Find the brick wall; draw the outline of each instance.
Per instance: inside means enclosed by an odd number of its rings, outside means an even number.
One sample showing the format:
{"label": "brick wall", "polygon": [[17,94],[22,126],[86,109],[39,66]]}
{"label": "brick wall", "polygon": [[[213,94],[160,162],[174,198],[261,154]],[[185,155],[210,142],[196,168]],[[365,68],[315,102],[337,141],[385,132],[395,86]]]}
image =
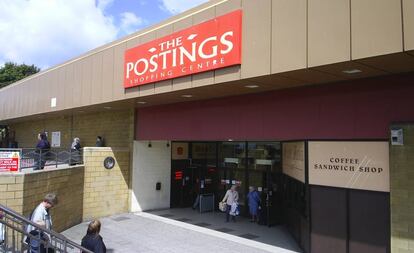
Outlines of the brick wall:
{"label": "brick wall", "polygon": [[83,191],[84,181],[84,166],[79,166],[77,167],[63,169],[43,171],[26,174],[24,178],[24,185],[23,214],[26,216],[30,215],[31,211],[43,200],[43,198],[47,193],[52,192],[56,193],[58,197],[58,205],[50,210],[54,222],[53,226],[54,230],[60,232],[75,225],[80,223],[82,219]]}
{"label": "brick wall", "polygon": [[42,119],[30,121],[21,122],[10,125],[11,130],[15,132],[16,140],[18,143],[19,147],[29,148],[33,148],[36,146],[38,133],[46,131],[50,137],[51,132],[60,131],[61,133],[61,147],[68,147],[71,139],[70,127],[71,125],[71,117],[67,116],[61,116],[48,119]]}
{"label": "brick wall", "polygon": [[20,213],[22,213],[23,199],[23,187],[24,175],[21,173],[2,173],[0,176],[0,204],[7,206],[11,208]]}
{"label": "brick wall", "polygon": [[74,137],[79,137],[83,147],[91,146],[95,146],[96,136],[102,136],[105,138],[106,146],[117,147],[130,147],[132,143],[134,131],[134,112],[131,108],[126,110],[98,112],[81,114],[70,116],[70,115],[38,120],[27,121],[16,123],[10,125],[11,130],[15,132],[16,137],[19,147],[24,147],[28,148],[35,147],[37,140],[37,133],[47,131],[50,137],[51,132],[61,131],[61,148],[69,148]]}
{"label": "brick wall", "polygon": [[55,192],[58,196],[59,204],[51,210],[54,224],[53,229],[59,232],[79,223],[82,221],[83,190],[84,182],[84,166],[78,166],[65,169],[48,170],[38,171],[30,173],[5,173],[0,175],[0,204],[3,204],[27,217],[36,206],[42,201],[44,196],[50,192]]}
{"label": "brick wall", "polygon": [[391,146],[390,151],[390,160],[391,172],[390,176],[391,196],[391,252],[396,253],[405,253],[414,252],[414,124],[409,125],[392,126],[395,127],[402,127],[404,132],[404,146]]}
{"label": "brick wall", "polygon": [[[0,173],[0,203],[22,214],[27,217],[31,212],[42,200],[45,195],[49,192],[55,192],[58,196],[59,204],[51,210],[54,223],[54,230],[60,232],[74,225],[78,224],[83,220],[87,220],[129,211],[130,189],[131,180],[130,175],[130,150],[128,147],[120,148],[114,148],[106,147],[100,148],[94,147],[84,148],[84,166],[79,166],[57,169],[52,169],[23,173]],[[109,170],[104,168],[103,163],[104,159],[109,156],[113,157],[116,161],[114,168]]]}
{"label": "brick wall", "polygon": [[[129,212],[130,167],[130,153],[129,148],[84,148],[85,177],[84,198],[83,205],[83,219],[88,220],[118,213]],[[116,162],[114,168],[109,170],[104,168],[103,164],[104,159],[109,156],[114,158]]]}

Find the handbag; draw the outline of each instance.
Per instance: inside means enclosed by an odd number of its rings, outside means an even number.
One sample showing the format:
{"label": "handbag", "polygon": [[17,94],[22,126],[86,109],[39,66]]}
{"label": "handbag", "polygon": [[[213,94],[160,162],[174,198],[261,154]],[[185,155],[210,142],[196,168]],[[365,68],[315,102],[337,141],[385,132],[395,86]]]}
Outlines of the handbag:
{"label": "handbag", "polygon": [[223,212],[226,212],[227,208],[227,204],[224,202],[219,202],[219,210]]}

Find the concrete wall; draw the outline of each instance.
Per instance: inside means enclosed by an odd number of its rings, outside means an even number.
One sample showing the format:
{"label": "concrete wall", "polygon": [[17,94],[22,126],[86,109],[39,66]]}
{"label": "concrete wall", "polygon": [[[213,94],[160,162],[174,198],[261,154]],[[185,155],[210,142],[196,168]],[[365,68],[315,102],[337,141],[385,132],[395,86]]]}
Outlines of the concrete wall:
{"label": "concrete wall", "polygon": [[400,125],[393,125],[392,128],[397,127],[395,128],[401,127],[404,132],[404,146],[390,146],[390,163],[391,209],[391,252],[396,253],[408,253],[414,251],[414,169],[414,124],[404,124]]}
{"label": "concrete wall", "polygon": [[10,124],[10,129],[15,132],[16,140],[20,147],[32,148],[36,146],[37,140],[37,133],[47,131],[50,137],[51,132],[61,131],[61,148],[68,149],[74,137],[80,137],[82,147],[91,146],[95,146],[96,138],[98,135],[104,137],[106,146],[117,147],[128,147],[132,144],[134,124],[134,110],[126,109],[128,110],[89,113],[74,115],[69,115],[44,119],[33,120]]}
{"label": "concrete wall", "polygon": [[55,192],[58,196],[59,204],[55,207],[51,209],[51,213],[53,220],[53,229],[59,232],[77,224],[82,221],[82,215],[84,175],[84,166],[80,166],[64,169],[45,170],[28,174],[20,173],[2,173],[0,176],[0,203],[9,207],[27,217],[38,204],[42,201],[44,196],[50,192]]}
{"label": "concrete wall", "polygon": [[[412,20],[413,6],[412,1],[380,0],[264,0],[257,1],[245,0],[230,0],[226,1],[212,0],[196,8],[176,16],[164,22],[92,51],[78,58],[35,75],[0,90],[0,120],[11,119],[36,114],[63,110],[152,95],[232,81],[337,63],[394,53],[407,52],[404,56],[410,58],[413,53],[413,37]],[[123,87],[123,67],[125,50],[165,36],[174,32],[230,12],[237,9],[243,9],[242,48],[242,65],[202,73],[190,76],[150,84],[126,90]],[[51,107],[51,98],[57,98],[57,107]],[[328,81],[330,75],[323,77]]]}
{"label": "concrete wall", "polygon": [[[130,166],[130,157],[129,148],[84,148],[85,181],[83,205],[83,221],[119,213],[124,213],[129,211]],[[104,168],[103,164],[105,157],[113,157],[116,162],[115,167],[109,170]]]}
{"label": "concrete wall", "polygon": [[[151,141],[151,147],[148,147],[149,142],[145,141],[135,141],[134,144],[133,169],[132,184],[131,211],[141,211],[166,208],[170,208],[171,168],[171,147],[167,147],[167,141]],[[157,181],[161,183],[161,190],[157,191],[156,186]]]}

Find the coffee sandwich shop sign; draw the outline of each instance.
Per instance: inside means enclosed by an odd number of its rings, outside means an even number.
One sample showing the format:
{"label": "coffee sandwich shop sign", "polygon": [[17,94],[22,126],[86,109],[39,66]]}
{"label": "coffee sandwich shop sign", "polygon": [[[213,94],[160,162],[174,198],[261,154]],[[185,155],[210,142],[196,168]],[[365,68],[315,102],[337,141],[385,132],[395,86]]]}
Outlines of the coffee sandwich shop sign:
{"label": "coffee sandwich shop sign", "polygon": [[389,146],[388,142],[382,141],[312,141],[308,143],[309,169],[309,184],[336,187],[353,189],[377,191],[386,192],[390,192],[389,150]]}
{"label": "coffee sandwich shop sign", "polygon": [[169,35],[127,50],[124,56],[124,88],[128,88],[179,77],[226,67],[241,64],[241,45],[242,11],[238,10]]}
{"label": "coffee sandwich shop sign", "polygon": [[15,171],[19,171],[20,161],[20,155],[19,151],[0,151],[0,172],[6,172]]}

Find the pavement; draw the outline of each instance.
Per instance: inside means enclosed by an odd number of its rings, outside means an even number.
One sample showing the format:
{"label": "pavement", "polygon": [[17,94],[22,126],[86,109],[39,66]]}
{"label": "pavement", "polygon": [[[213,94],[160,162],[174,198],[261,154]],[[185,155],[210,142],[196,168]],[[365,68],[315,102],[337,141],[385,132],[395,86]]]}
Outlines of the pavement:
{"label": "pavement", "polygon": [[[127,253],[131,252],[146,253],[174,253],[193,252],[202,253],[206,252],[264,253],[268,252],[285,253],[302,252],[296,243],[283,226],[272,227],[260,226],[254,223],[250,223],[248,219],[238,217],[238,221],[226,223],[224,213],[199,213],[190,209],[168,209],[150,212],[129,213],[107,217],[100,219],[102,224],[101,233],[109,253],[114,252]],[[61,233],[79,244],[86,231],[88,222],[84,222]]]}

